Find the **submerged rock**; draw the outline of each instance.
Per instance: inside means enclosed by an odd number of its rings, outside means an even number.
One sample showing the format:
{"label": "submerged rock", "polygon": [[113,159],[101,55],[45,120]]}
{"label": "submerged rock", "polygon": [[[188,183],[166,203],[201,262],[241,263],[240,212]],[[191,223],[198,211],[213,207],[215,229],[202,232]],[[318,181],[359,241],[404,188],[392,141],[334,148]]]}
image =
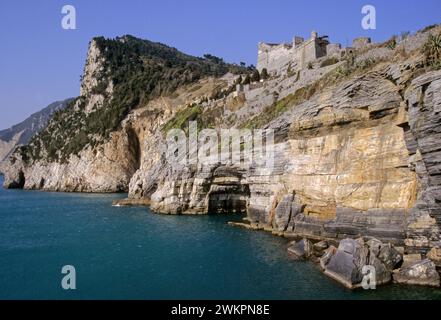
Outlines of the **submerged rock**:
{"label": "submerged rock", "polygon": [[313,252],[313,248],[312,244],[309,240],[305,239],[303,239],[297,242],[292,242],[288,248],[288,252],[293,255],[296,259],[305,259],[311,257]]}

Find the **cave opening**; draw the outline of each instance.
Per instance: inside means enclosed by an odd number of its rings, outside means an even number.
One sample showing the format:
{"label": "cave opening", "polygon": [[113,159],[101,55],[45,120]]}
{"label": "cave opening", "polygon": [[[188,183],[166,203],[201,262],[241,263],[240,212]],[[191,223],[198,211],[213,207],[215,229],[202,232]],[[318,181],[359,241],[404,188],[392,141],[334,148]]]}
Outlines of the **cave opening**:
{"label": "cave opening", "polygon": [[25,177],[24,173],[21,169],[19,172],[18,179],[17,188],[19,189],[23,189],[25,185],[26,180]]}
{"label": "cave opening", "polygon": [[133,128],[129,128],[126,132],[127,133],[128,141],[128,151],[130,155],[132,160],[132,164],[133,174],[140,168],[141,162],[141,149],[140,142],[138,136],[138,135]]}
{"label": "cave opening", "polygon": [[215,191],[210,193],[209,198],[209,203],[208,210],[209,214],[246,214],[248,201],[250,194],[248,185],[241,185],[238,186],[219,188],[221,190]]}

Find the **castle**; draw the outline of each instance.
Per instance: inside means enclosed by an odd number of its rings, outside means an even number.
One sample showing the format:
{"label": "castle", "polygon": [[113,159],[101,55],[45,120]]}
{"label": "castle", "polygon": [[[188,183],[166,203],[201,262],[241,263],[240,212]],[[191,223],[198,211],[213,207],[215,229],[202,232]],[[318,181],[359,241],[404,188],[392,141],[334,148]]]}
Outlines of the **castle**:
{"label": "castle", "polygon": [[[313,31],[311,34],[311,38],[305,41],[304,38],[297,36],[293,37],[292,43],[273,44],[260,42],[258,48],[258,57],[257,68],[259,72],[266,68],[269,74],[277,75],[289,67],[295,70],[300,70],[306,68],[308,64],[318,59],[326,56],[331,57],[340,58],[345,55],[350,48],[342,48],[340,44],[333,44],[329,42],[327,36],[323,36],[319,37],[317,32]],[[353,41],[353,47],[359,47],[367,45],[371,43],[370,38],[358,38]]]}

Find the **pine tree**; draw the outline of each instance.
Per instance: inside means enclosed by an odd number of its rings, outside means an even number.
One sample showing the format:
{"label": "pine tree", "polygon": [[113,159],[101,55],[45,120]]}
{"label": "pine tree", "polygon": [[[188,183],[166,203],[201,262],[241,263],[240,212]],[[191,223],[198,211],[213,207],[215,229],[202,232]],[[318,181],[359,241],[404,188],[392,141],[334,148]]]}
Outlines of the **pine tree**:
{"label": "pine tree", "polygon": [[241,84],[246,85],[251,83],[251,79],[249,75],[246,75],[245,79],[241,82],[243,83]]}
{"label": "pine tree", "polygon": [[251,80],[252,82],[256,82],[260,81],[260,75],[258,70],[256,70],[258,69],[254,70],[251,76]]}
{"label": "pine tree", "polygon": [[265,80],[269,78],[269,76],[266,68],[263,68],[260,75],[261,79]]}

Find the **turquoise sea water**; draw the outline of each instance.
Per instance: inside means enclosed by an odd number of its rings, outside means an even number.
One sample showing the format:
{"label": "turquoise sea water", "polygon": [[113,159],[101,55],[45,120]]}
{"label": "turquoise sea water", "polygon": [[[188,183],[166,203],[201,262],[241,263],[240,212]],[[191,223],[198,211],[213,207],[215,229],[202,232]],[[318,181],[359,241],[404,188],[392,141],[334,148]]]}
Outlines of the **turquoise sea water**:
{"label": "turquoise sea water", "polygon": [[[228,226],[226,221],[241,220],[241,216],[169,216],[152,214],[147,208],[111,208],[111,201],[126,195],[106,195],[51,193],[0,189],[0,299],[383,299],[441,299],[441,290],[415,287],[390,286],[368,291],[364,290],[350,291],[324,276],[313,263],[292,261],[286,253],[286,240],[264,233]],[[63,290],[61,286],[61,268],[65,265],[72,265],[76,268],[77,290]]]}

